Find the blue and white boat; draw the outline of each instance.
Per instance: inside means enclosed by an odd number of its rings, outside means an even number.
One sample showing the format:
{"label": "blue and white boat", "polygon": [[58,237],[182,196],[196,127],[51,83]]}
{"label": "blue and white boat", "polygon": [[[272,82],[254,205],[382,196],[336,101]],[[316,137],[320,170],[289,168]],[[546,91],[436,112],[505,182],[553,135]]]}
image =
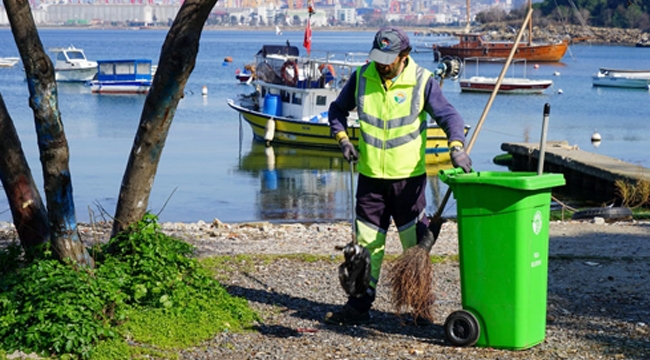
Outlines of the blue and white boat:
{"label": "blue and white boat", "polygon": [[88,82],[93,93],[112,94],[144,94],[148,93],[152,83],[154,67],[151,60],[145,59],[122,59],[118,60],[101,60],[97,61],[97,75],[95,79]]}

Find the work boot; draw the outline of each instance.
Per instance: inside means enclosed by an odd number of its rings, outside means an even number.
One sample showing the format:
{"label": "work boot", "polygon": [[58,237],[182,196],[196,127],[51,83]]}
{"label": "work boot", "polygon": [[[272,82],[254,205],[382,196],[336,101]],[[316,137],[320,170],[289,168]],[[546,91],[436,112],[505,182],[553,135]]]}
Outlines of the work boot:
{"label": "work boot", "polygon": [[368,311],[362,312],[347,304],[342,307],[342,309],[336,312],[329,312],[325,315],[324,320],[325,323],[337,325],[352,325],[365,324],[370,323],[371,319]]}

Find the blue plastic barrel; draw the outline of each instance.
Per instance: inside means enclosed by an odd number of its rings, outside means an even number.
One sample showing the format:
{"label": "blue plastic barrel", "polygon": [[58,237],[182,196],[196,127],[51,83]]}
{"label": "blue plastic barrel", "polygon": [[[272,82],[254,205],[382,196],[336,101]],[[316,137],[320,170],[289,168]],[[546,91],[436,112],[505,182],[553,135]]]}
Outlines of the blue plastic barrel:
{"label": "blue plastic barrel", "polygon": [[280,95],[276,94],[269,94],[271,93],[265,95],[264,100],[263,109],[263,113],[275,116],[282,116],[282,105]]}

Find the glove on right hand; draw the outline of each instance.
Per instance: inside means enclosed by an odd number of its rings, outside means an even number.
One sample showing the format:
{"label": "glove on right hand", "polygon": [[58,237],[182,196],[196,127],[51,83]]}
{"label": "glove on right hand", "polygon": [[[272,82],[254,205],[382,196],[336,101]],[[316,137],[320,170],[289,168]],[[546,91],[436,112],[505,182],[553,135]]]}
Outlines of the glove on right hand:
{"label": "glove on right hand", "polygon": [[454,146],[456,147],[452,147],[450,154],[452,163],[456,167],[461,167],[465,173],[471,173],[471,168],[472,162],[469,156],[462,147],[458,147]]}
{"label": "glove on right hand", "polygon": [[358,158],[358,154],[354,146],[350,141],[349,139],[342,139],[339,144],[341,148],[344,159],[349,162],[356,161]]}

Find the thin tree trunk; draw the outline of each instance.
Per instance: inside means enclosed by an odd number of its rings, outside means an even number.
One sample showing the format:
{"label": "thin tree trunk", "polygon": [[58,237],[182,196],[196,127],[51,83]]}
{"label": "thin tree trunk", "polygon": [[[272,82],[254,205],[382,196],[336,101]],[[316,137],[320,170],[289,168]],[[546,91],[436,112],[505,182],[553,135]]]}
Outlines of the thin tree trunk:
{"label": "thin tree trunk", "polygon": [[8,200],[18,235],[22,246],[26,253],[31,254],[37,245],[43,244],[49,241],[49,228],[47,224],[47,211],[36,186],[22,149],[21,143],[12,120],[6,108],[2,95],[0,95],[0,143],[0,178]]}
{"label": "thin tree trunk", "polygon": [[47,202],[49,226],[53,251],[62,259],[68,258],[80,264],[92,266],[93,261],[80,239],[76,221],[71,179],[69,168],[69,151],[58,107],[57,86],[54,77],[54,69],[51,61],[44,51],[27,0],[3,0],[11,26],[13,35],[25,68],[27,84],[30,94],[29,102],[34,114],[41,163],[44,179],[44,188]]}
{"label": "thin tree trunk", "polygon": [[156,74],[151,88],[145,102],[139,126],[121,185],[112,232],[113,237],[130,225],[142,219],[147,211],[148,201],[162,152],[178,103],[182,97],[187,80],[194,68],[201,34],[204,24],[211,10],[217,2],[216,0],[187,0],[183,4],[176,17],[163,45]]}

